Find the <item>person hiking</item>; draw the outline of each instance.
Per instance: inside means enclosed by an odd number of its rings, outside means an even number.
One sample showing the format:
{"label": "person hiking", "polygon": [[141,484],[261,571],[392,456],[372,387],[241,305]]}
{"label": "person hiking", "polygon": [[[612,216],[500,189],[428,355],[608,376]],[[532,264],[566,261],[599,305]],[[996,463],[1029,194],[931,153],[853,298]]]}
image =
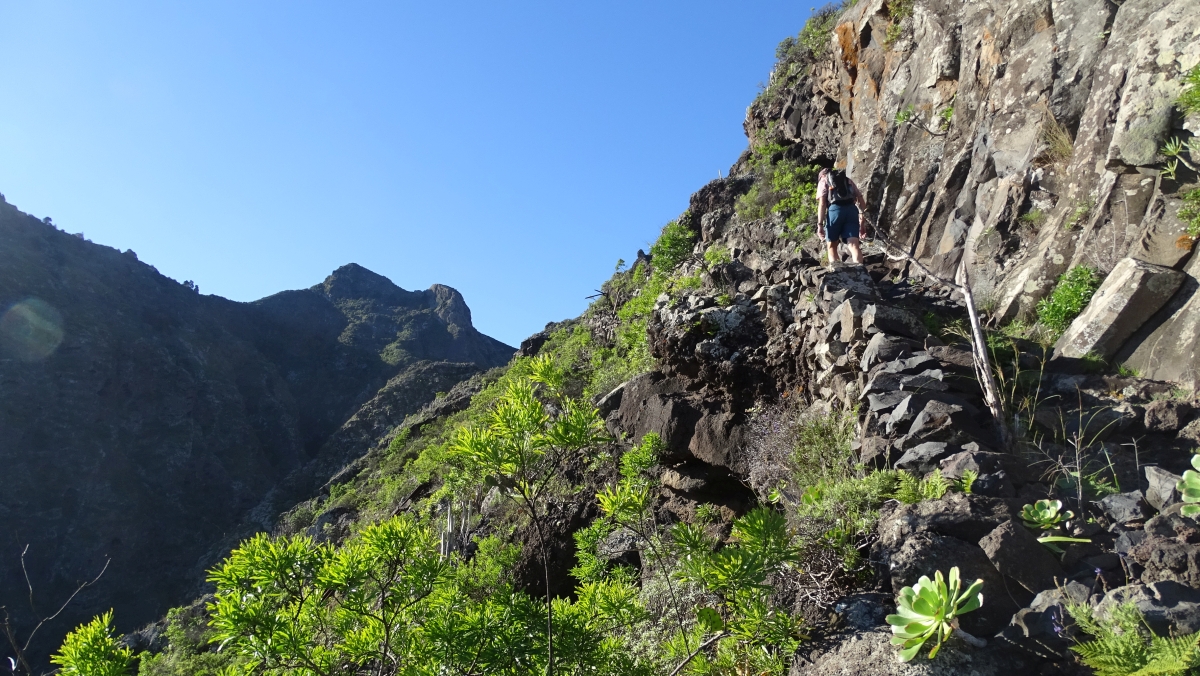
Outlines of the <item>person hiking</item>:
{"label": "person hiking", "polygon": [[849,249],[854,263],[863,264],[863,256],[860,245],[860,238],[866,231],[865,218],[866,200],[858,187],[846,174],[844,169],[830,170],[826,168],[819,173],[817,185],[818,215],[818,236],[827,243],[830,268],[840,260],[838,253],[838,243],[845,242]]}

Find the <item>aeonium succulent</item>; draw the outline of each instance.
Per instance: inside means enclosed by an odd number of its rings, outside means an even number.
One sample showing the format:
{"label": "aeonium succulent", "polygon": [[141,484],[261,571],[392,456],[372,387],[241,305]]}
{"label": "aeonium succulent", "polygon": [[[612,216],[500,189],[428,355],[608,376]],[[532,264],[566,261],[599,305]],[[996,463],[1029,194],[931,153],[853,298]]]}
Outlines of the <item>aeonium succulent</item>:
{"label": "aeonium succulent", "polygon": [[1062,511],[1063,503],[1059,500],[1042,499],[1033,504],[1028,504],[1023,507],[1021,517],[1027,527],[1035,529],[1052,530],[1057,528],[1074,517],[1073,511]]}
{"label": "aeonium succulent", "polygon": [[887,621],[892,627],[892,643],[901,647],[900,655],[901,661],[906,662],[913,658],[927,640],[936,639],[936,645],[930,650],[929,659],[934,658],[945,640],[958,629],[957,617],[981,607],[983,598],[980,590],[984,581],[978,579],[962,592],[959,568],[955,566],[950,569],[948,583],[939,570],[932,581],[926,576],[922,576],[915,586],[904,587],[897,598],[897,613],[886,617]]}
{"label": "aeonium succulent", "polygon": [[1200,476],[1200,453],[1192,456],[1191,465],[1196,469],[1185,471],[1182,476],[1182,480],[1177,483],[1177,489],[1181,493],[1184,504],[1181,508],[1181,513],[1186,516],[1195,516],[1200,513]]}

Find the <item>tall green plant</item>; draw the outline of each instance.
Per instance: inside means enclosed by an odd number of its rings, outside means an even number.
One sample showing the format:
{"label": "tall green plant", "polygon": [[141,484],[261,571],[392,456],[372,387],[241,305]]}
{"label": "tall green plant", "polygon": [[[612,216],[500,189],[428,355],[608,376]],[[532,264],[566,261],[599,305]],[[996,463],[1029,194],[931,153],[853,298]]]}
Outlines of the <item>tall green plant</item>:
{"label": "tall green plant", "polygon": [[[539,357],[533,361],[531,377],[512,382],[485,425],[463,428],[454,436],[453,451],[464,460],[470,472],[481,479],[499,486],[518,503],[529,518],[536,534],[544,571],[548,665],[548,674],[554,672],[553,609],[550,583],[547,497],[554,488],[552,484],[566,461],[607,438],[596,410],[580,401],[567,397],[563,389],[565,375],[548,357]],[[539,399],[535,387],[539,383],[554,400],[560,413],[552,416]]]}
{"label": "tall green plant", "polygon": [[65,676],[126,676],[129,672],[133,658],[130,648],[120,645],[111,625],[113,614],[111,610],[78,627],[67,635],[59,651],[51,657],[51,662],[61,667],[59,673]]}
{"label": "tall green plant", "polygon": [[1077,266],[1071,268],[1058,278],[1058,282],[1051,294],[1039,302],[1037,306],[1038,321],[1056,335],[1061,335],[1086,306],[1100,285],[1102,278],[1096,269],[1086,266]]}

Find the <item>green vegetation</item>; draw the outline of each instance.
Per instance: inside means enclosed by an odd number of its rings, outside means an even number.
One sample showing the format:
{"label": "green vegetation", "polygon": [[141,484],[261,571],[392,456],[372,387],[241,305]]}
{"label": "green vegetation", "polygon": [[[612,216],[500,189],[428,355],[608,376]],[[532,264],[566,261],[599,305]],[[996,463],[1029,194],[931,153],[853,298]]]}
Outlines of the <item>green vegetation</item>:
{"label": "green vegetation", "polygon": [[884,45],[886,49],[891,49],[899,38],[902,31],[902,22],[913,15],[913,0],[891,0],[885,3],[889,14],[889,22],[885,34]]}
{"label": "green vegetation", "polygon": [[796,423],[793,455],[794,481],[800,486],[815,486],[824,483],[845,481],[854,475],[853,465],[856,459],[851,445],[855,438],[857,419],[857,409],[833,410],[829,415],[803,417]]}
{"label": "green vegetation", "polygon": [[1046,213],[1038,209],[1033,209],[1022,215],[1019,220],[1023,223],[1029,225],[1036,231],[1043,225],[1047,217]]}
{"label": "green vegetation", "polygon": [[1045,148],[1039,157],[1042,163],[1066,165],[1073,155],[1074,140],[1069,132],[1054,116],[1046,107],[1043,121],[1040,131],[1040,139]]}
{"label": "green vegetation", "polygon": [[1037,306],[1038,321],[1056,336],[1061,335],[1086,306],[1100,285],[1102,278],[1096,269],[1085,266],[1075,266],[1059,277],[1057,285],[1049,296],[1041,300]]}
{"label": "green vegetation", "polygon": [[1077,201],[1074,208],[1068,216],[1064,220],[1062,226],[1064,230],[1071,230],[1082,224],[1090,213],[1094,205],[1094,201],[1090,199]]}
{"label": "green vegetation", "polygon": [[899,501],[906,504],[915,504],[927,500],[936,500],[942,498],[953,485],[943,477],[940,470],[936,469],[926,478],[920,478],[905,471],[897,472],[897,486],[892,496]]}
{"label": "green vegetation", "polygon": [[112,614],[111,610],[78,627],[67,635],[58,653],[51,657],[51,662],[61,667],[58,673],[73,676],[124,676],[128,674],[133,658],[129,648],[120,646],[111,626]]}
{"label": "green vegetation", "polygon": [[1187,114],[1197,113],[1200,112],[1200,65],[1197,65],[1184,76],[1183,81],[1185,86],[1177,100],[1177,104],[1180,110]]}
{"label": "green vegetation", "polygon": [[773,143],[758,146],[752,149],[751,164],[758,175],[758,179],[748,192],[737,199],[736,208],[738,216],[745,221],[760,219],[771,213],[778,213],[785,217],[785,234],[797,237],[806,237],[816,224],[817,209],[816,192],[816,181],[820,168],[816,166],[801,166],[785,158],[785,147]]}
{"label": "green vegetation", "polygon": [[805,61],[814,61],[824,57],[829,52],[831,36],[839,15],[850,4],[846,3],[829,3],[814,11],[797,36],[784,38],[776,48],[776,73],[780,72],[780,66]]}
{"label": "green vegetation", "polygon": [[1177,485],[1177,489],[1181,493],[1184,504],[1180,512],[1187,516],[1195,516],[1200,513],[1200,455],[1192,455],[1191,464],[1194,469],[1185,471]]}
{"label": "green vegetation", "polygon": [[1185,223],[1187,235],[1194,240],[1200,237],[1200,187],[1186,192],[1181,195],[1183,203],[1178,213],[1178,217]]}
{"label": "green vegetation", "polygon": [[1025,525],[1032,529],[1051,530],[1059,528],[1064,522],[1073,518],[1074,514],[1070,511],[1062,511],[1062,501],[1044,499],[1032,504],[1027,504],[1023,507],[1021,517]]}
{"label": "green vegetation", "polygon": [[1192,153],[1200,153],[1200,139],[1195,137],[1189,138],[1186,142],[1177,137],[1172,137],[1159,151],[1168,158],[1163,171],[1163,175],[1172,180],[1177,180],[1177,172],[1180,163],[1194,172],[1200,171],[1200,169],[1191,163],[1188,158]]}
{"label": "green vegetation", "polygon": [[710,270],[720,265],[728,263],[732,261],[732,256],[730,251],[727,247],[717,244],[712,244],[706,250],[704,254],[704,260],[706,265]]}
{"label": "green vegetation", "polygon": [[897,473],[893,471],[873,471],[861,478],[853,477],[837,480],[824,479],[805,487],[794,509],[794,520],[815,526],[811,532],[801,533],[801,547],[813,558],[812,554],[820,550],[830,551],[836,559],[842,571],[854,573],[862,567],[861,547],[878,521],[878,509],[894,492],[897,482]]}
{"label": "green vegetation", "polygon": [[235,658],[229,653],[217,652],[212,644],[216,632],[208,626],[208,617],[198,608],[177,608],[168,612],[165,634],[168,646],[159,654],[142,653],[138,655],[139,666],[138,671],[139,676],[220,676],[222,670]]}
{"label": "green vegetation", "polygon": [[593,673],[634,674],[646,672],[610,630],[643,614],[630,588],[614,583],[583,586],[577,602],[554,600],[556,650],[552,666],[545,638],[546,607],[503,582],[503,570],[514,561],[511,549],[484,542],[471,562],[439,554],[437,532],[406,515],[368,526],[340,547],[318,544],[303,536],[273,540],[261,535],[243,544],[209,577],[217,588],[212,623],[224,650],[243,656],[244,663],[226,673],[312,676],[344,673],[348,664],[375,674],[473,672],[515,675],[557,670],[567,673],[582,667]]}
{"label": "green vegetation", "polygon": [[936,571],[934,581],[923,575],[916,585],[903,588],[897,598],[897,613],[887,616],[886,620],[892,627],[893,636],[892,643],[901,647],[900,658],[903,662],[911,661],[925,642],[936,638],[936,643],[929,653],[930,660],[936,656],[943,643],[957,628],[956,618],[979,608],[984,600],[981,591],[983,582],[980,578],[962,591],[959,570],[956,565],[950,569],[948,584],[941,571]]}
{"label": "green vegetation", "polygon": [[826,4],[812,13],[796,37],[789,36],[783,39],[776,48],[776,60],[769,85],[763,88],[755,103],[770,103],[777,93],[795,84],[799,79],[810,71],[812,65],[828,57],[831,51],[831,38],[839,16],[844,9],[853,5],[853,1]]}
{"label": "green vegetation", "polygon": [[1200,632],[1170,638],[1157,636],[1153,633],[1136,607],[1132,603],[1120,605],[1112,609],[1107,618],[1101,619],[1096,617],[1092,608],[1085,604],[1070,604],[1066,609],[1081,631],[1091,636],[1092,640],[1080,643],[1071,648],[1087,666],[1095,670],[1096,676],[1182,675],[1192,673],[1192,669],[1200,665]]}

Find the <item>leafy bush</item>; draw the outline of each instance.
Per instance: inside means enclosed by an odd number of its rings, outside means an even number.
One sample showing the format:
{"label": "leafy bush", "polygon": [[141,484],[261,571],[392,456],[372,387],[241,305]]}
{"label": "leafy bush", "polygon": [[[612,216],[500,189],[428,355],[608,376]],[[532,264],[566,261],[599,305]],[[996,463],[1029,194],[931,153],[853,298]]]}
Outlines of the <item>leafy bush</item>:
{"label": "leafy bush", "polygon": [[674,269],[691,255],[696,233],[676,221],[671,221],[663,229],[657,241],[652,245],[650,250],[652,267],[660,271],[668,273]]}
{"label": "leafy bush", "polygon": [[720,265],[728,263],[732,261],[731,251],[727,247],[717,244],[712,244],[706,250],[704,254],[704,259],[706,266],[710,269],[714,268]]}
{"label": "leafy bush", "polygon": [[197,607],[172,609],[168,613],[165,633],[167,644],[164,650],[157,654],[142,653],[138,655],[139,667],[138,676],[219,676],[237,660],[231,653],[216,651],[212,641],[214,632],[207,624],[208,616]]}
{"label": "leafy bush", "polygon": [[[209,576],[218,589],[212,607],[214,627],[226,649],[244,656],[247,662],[232,673],[258,673],[312,676],[361,671],[374,674],[451,673],[528,674],[546,670],[548,653],[545,641],[546,606],[496,580],[504,566],[505,547],[481,546],[470,563],[439,555],[437,533],[406,515],[368,526],[339,548],[301,537],[273,540],[261,534],[243,544]],[[608,582],[581,586],[577,602],[554,600],[556,670],[612,674],[645,673],[609,628],[641,613],[634,590],[620,583]]]}
{"label": "leafy bush", "polygon": [[1038,321],[1055,335],[1061,335],[1086,306],[1095,292],[1099,288],[1102,278],[1096,269],[1086,266],[1075,266],[1059,277],[1057,285],[1049,296],[1041,300],[1037,306]]}
{"label": "leafy bush", "polygon": [[1179,210],[1178,217],[1185,223],[1187,235],[1193,239],[1200,238],[1200,187],[1184,193],[1182,195],[1183,204]]}
{"label": "leafy bush", "polygon": [[[793,44],[801,48],[814,60],[824,57],[830,48],[831,37],[839,15],[847,5],[843,3],[829,3],[814,11],[802,28]],[[793,60],[801,56],[792,54],[792,46],[785,50],[782,43],[776,53],[777,59],[782,60]]]}
{"label": "leafy bush", "polygon": [[1200,65],[1197,65],[1183,77],[1183,81],[1185,86],[1177,101],[1179,107],[1185,114],[1200,112]]}
{"label": "leafy bush", "polygon": [[981,590],[983,582],[980,578],[962,592],[959,569],[956,565],[950,569],[948,584],[940,571],[935,571],[935,579],[931,581],[927,576],[922,576],[915,586],[903,587],[897,599],[897,613],[887,616],[886,620],[892,627],[893,636],[892,643],[901,647],[900,658],[903,662],[911,661],[926,641],[936,638],[937,644],[930,650],[929,658],[933,659],[946,639],[950,637],[957,626],[956,618],[980,607],[983,601]]}
{"label": "leafy bush", "polygon": [[821,167],[813,165],[800,165],[784,158],[784,147],[778,144],[771,143],[757,146],[752,149],[750,164],[758,174],[758,179],[748,192],[739,197],[735,205],[738,216],[745,221],[761,219],[772,213],[781,214],[785,220],[786,235],[804,235],[815,222],[817,213],[817,202],[815,197],[816,181]]}
{"label": "leafy bush", "polygon": [[1196,647],[1200,640],[1200,632],[1172,638],[1160,637],[1152,633],[1134,604],[1123,604],[1114,608],[1107,619],[1097,619],[1091,607],[1083,604],[1069,604],[1066,610],[1081,630],[1093,638],[1070,648],[1079,655],[1083,663],[1095,670],[1096,676],[1182,675],[1192,673],[1191,669],[1200,665],[1200,650]]}
{"label": "leafy bush", "polygon": [[658,464],[660,455],[665,451],[665,445],[657,433],[651,432],[643,436],[642,442],[633,447],[622,455],[620,463],[620,472],[623,477],[630,480],[637,479]]}
{"label": "leafy bush", "polygon": [[51,662],[61,667],[59,673],[65,676],[124,676],[129,673],[133,658],[130,648],[120,646],[111,626],[112,610],[94,618],[91,622],[81,625],[67,635],[58,652],[51,657]]}

